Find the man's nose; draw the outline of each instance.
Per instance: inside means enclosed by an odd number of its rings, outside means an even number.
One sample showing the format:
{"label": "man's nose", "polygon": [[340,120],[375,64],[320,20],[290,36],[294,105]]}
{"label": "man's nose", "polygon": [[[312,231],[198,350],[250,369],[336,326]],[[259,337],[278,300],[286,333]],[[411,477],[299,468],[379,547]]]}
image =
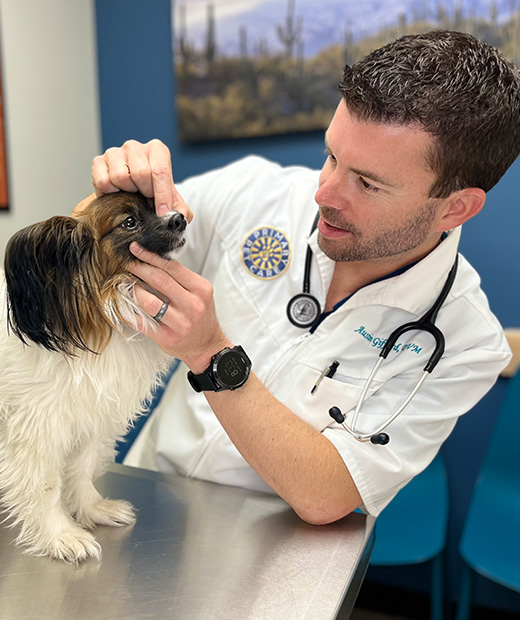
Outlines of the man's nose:
{"label": "man's nose", "polygon": [[318,205],[331,207],[340,209],[343,202],[345,202],[343,194],[345,188],[342,189],[338,178],[333,174],[321,175],[320,178],[319,186],[315,194],[315,200]]}

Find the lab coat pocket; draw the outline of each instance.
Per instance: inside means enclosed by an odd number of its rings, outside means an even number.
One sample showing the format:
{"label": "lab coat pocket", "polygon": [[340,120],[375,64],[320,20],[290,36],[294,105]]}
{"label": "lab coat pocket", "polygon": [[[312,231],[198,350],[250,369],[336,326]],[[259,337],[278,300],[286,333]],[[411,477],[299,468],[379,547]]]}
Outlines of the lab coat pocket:
{"label": "lab coat pocket", "polygon": [[[324,377],[313,393],[311,393],[320,376],[320,371],[300,363],[293,361],[286,366],[269,387],[281,402],[302,419],[321,432],[329,426],[338,424],[330,416],[329,411],[332,406],[339,407],[344,414],[355,407],[361,395],[365,382],[340,375],[333,378]],[[368,391],[367,398],[377,390],[377,385],[373,385]],[[283,386],[280,377],[283,374]]]}

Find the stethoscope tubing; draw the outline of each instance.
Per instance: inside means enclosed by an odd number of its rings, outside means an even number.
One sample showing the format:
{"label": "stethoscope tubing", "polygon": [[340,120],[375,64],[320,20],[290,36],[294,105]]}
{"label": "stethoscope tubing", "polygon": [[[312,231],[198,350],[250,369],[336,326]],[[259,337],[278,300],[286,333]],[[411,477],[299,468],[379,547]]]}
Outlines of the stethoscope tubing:
{"label": "stethoscope tubing", "polygon": [[342,425],[354,438],[361,442],[370,441],[374,435],[378,435],[384,431],[404,410],[408,406],[422,386],[429,374],[429,371],[424,371],[421,377],[409,394],[399,407],[387,420],[374,430],[369,433],[361,433],[355,430],[357,424],[357,420],[362,406],[366,398],[366,395],[377,373],[385,358],[379,357],[364,386],[352,417],[351,427],[344,421]]}
{"label": "stethoscope tubing", "polygon": [[[341,424],[351,435],[359,441],[368,441],[381,433],[404,411],[419,391],[427,377],[435,368],[444,354],[445,348],[445,339],[443,333],[434,323],[441,307],[448,295],[455,279],[458,266],[458,255],[457,255],[440,294],[428,311],[417,321],[408,322],[395,329],[390,335],[381,352],[379,357],[364,386],[354,412],[350,426],[345,421]],[[378,371],[384,361],[392,350],[399,338],[408,331],[426,331],[434,337],[435,347],[433,352],[423,370],[423,374],[409,394],[393,414],[377,428],[369,433],[361,433],[355,430],[362,405]]]}
{"label": "stethoscope tubing", "polygon": [[[458,265],[458,254],[438,297],[429,309],[419,320],[406,323],[395,329],[388,338],[364,386],[354,411],[350,425],[346,421],[345,417],[337,407],[330,408],[329,413],[339,423],[356,439],[363,442],[371,440],[375,443],[385,444],[390,440],[386,434],[384,441],[374,441],[408,406],[421,388],[427,377],[435,368],[444,354],[445,348],[445,339],[443,333],[435,324],[438,313],[445,301],[451,289],[456,276]],[[376,429],[369,433],[361,433],[356,430],[357,421],[369,390],[379,369],[392,350],[401,336],[408,331],[425,331],[431,334],[435,341],[435,348],[424,368],[422,375],[408,395],[394,413]],[[287,314],[291,323],[302,328],[309,328],[317,322],[321,313],[319,301],[310,294],[310,280],[312,261],[312,251],[308,244],[306,254],[303,285],[303,291],[290,300],[287,307]],[[305,303],[313,311],[307,313],[314,318],[306,320],[303,316],[299,316],[297,303]],[[312,226],[311,235],[316,229],[320,215],[318,211]],[[337,410],[337,414],[333,414],[332,410]]]}

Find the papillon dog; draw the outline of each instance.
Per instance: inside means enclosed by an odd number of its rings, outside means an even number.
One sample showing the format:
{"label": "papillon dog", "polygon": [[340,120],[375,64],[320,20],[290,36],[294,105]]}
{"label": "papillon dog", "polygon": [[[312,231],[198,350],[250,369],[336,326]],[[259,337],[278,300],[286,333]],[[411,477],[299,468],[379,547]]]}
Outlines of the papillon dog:
{"label": "papillon dog", "polygon": [[121,526],[135,522],[134,508],[128,502],[102,498],[92,483],[114,459],[116,442],[142,410],[170,359],[153,340],[137,332],[138,317],[152,331],[158,324],[138,306],[134,293],[136,278],[127,269],[134,258],[128,249],[132,240],[162,257],[171,258],[184,243],[186,219],[176,210],[161,218],[156,215],[153,201],[137,193],[120,192],[95,198],[78,217],[55,217],[24,229],[13,236],[6,247],[4,273],[0,278],[0,499],[11,525],[21,528],[16,541],[29,552],[71,562],[100,557],[101,548],[90,531],[98,525]]}

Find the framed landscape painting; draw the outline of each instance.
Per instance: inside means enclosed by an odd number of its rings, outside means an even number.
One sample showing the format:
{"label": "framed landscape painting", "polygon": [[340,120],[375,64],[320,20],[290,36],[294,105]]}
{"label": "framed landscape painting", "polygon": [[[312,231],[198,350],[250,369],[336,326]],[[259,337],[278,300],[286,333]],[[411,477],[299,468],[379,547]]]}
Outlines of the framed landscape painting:
{"label": "framed landscape painting", "polygon": [[186,143],[321,130],[327,127],[339,100],[338,86],[344,67],[398,36],[441,28],[469,32],[495,46],[517,64],[520,60],[520,0],[360,0],[355,3],[341,0],[240,0],[172,0],[173,34],[173,59],[176,78],[176,103],[180,139]]}

